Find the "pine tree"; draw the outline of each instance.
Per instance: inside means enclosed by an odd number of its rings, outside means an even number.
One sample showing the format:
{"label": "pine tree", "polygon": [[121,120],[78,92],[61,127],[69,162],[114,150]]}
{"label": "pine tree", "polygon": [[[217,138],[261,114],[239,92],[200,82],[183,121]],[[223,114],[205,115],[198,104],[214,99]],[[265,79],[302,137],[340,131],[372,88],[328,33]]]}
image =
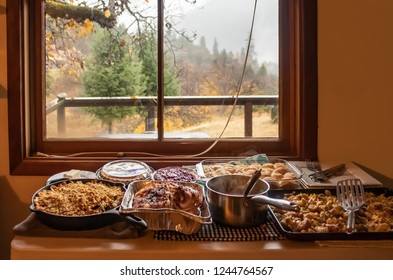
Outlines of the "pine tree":
{"label": "pine tree", "polygon": [[[157,40],[151,31],[145,30],[139,41],[140,46],[139,51],[139,57],[142,62],[142,70],[145,75],[147,79],[147,86],[145,94],[147,96],[157,96]],[[177,78],[176,70],[168,61],[164,61],[164,96],[175,96],[179,95],[180,91],[180,84]]]}
{"label": "pine tree", "polygon": [[[146,77],[146,88],[144,94],[146,96],[150,96],[157,97],[158,92],[157,59],[157,39],[153,32],[145,30],[139,36],[137,41],[139,58],[142,63],[142,70]],[[175,71],[176,69],[169,64],[168,61],[164,61],[164,96],[172,96],[179,95],[180,91],[180,85]],[[155,131],[156,129],[155,123],[156,115],[156,104],[152,104],[144,108],[138,108],[138,115],[145,117],[145,131]]]}
{"label": "pine tree", "polygon": [[[94,97],[110,97],[133,96],[142,95],[146,89],[146,78],[142,71],[142,65],[135,53],[132,50],[125,36],[114,37],[106,30],[103,29],[98,32],[93,45],[92,58],[88,60],[83,78],[85,90],[85,96]],[[135,113],[136,109],[132,107],[114,106],[109,106],[105,107],[93,107],[87,108],[87,112],[93,115],[108,127],[108,133],[112,133],[112,126],[114,121],[122,119],[127,116]]]}

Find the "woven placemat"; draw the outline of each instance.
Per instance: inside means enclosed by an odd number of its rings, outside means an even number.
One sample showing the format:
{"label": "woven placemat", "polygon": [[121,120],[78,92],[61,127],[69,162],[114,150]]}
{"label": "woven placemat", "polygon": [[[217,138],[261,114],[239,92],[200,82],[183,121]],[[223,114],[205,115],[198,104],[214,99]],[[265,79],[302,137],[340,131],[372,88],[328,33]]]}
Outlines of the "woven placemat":
{"label": "woven placemat", "polygon": [[287,238],[282,234],[274,221],[269,214],[265,223],[258,226],[245,228],[238,228],[223,226],[214,222],[208,225],[204,225],[200,231],[193,235],[188,235],[173,231],[154,231],[154,240],[179,241],[253,241],[276,240],[283,240]]}

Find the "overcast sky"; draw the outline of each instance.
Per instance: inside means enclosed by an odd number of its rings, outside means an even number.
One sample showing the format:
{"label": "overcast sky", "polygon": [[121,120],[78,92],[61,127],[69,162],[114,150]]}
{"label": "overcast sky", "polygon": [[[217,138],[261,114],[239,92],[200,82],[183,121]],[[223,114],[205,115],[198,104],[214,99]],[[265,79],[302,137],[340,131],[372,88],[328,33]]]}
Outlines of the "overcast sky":
{"label": "overcast sky", "polygon": [[[240,52],[241,48],[245,46],[247,41],[251,26],[254,4],[254,0],[197,0],[196,5],[187,5],[184,10],[185,16],[181,24],[188,30],[195,31],[199,35],[195,43],[199,43],[199,38],[203,35],[206,39],[207,45],[211,50],[215,38],[218,40],[220,50],[224,48],[235,53]],[[278,29],[277,24],[278,16],[278,5],[277,0],[259,0],[257,3],[257,10],[255,23],[253,33],[253,38],[259,60],[259,62],[277,62],[278,58]]]}
{"label": "overcast sky", "polygon": [[[252,23],[252,18],[255,0],[196,0],[196,4],[190,4],[191,0],[165,0],[165,8],[173,14],[183,14],[182,18],[177,17],[173,19],[177,29],[185,29],[191,32],[196,32],[198,36],[194,42],[198,44],[200,41],[200,37],[205,36],[207,47],[212,50],[214,39],[217,39],[220,50],[225,49],[234,53],[240,53],[241,49],[246,47]],[[259,63],[268,62],[278,63],[278,0],[257,0],[257,10],[253,34],[253,40]],[[149,9],[144,12],[156,15],[156,2],[152,0],[147,2],[144,0],[135,0],[134,4]],[[122,20],[127,21],[126,17]]]}

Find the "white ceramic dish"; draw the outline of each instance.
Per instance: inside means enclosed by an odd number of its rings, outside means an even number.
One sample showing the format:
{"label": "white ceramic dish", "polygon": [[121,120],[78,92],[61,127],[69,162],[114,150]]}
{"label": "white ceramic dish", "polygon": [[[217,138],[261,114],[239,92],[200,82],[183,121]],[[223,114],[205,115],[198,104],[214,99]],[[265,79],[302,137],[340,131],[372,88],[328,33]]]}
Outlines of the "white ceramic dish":
{"label": "white ceramic dish", "polygon": [[[71,179],[97,179],[96,173],[94,172],[81,170],[78,177]],[[48,177],[47,183],[62,179],[67,179],[67,178],[63,176],[69,172],[70,171],[65,171],[52,175],[49,179]]]}

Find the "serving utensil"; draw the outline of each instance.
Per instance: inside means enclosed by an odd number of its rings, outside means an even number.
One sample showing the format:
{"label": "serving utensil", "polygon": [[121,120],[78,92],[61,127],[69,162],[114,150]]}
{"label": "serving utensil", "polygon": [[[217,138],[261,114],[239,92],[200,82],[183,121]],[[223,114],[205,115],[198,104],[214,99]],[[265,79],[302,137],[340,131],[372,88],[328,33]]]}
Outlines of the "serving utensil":
{"label": "serving utensil", "polygon": [[349,213],[347,223],[347,233],[350,234],[355,231],[355,212],[361,208],[365,204],[365,199],[364,188],[361,179],[347,179],[337,182],[336,191],[337,200],[340,205]]}
{"label": "serving utensil", "polygon": [[244,189],[243,196],[246,198],[260,177],[261,175],[261,169],[257,169],[247,182],[245,187]]}
{"label": "serving utensil", "polygon": [[315,173],[310,174],[309,177],[314,181],[325,181],[328,179],[323,173],[320,167],[319,162],[318,164],[313,161],[309,159],[306,159],[306,165],[307,169]]}
{"label": "serving utensil", "polygon": [[326,181],[331,178],[336,176],[340,176],[344,174],[346,170],[346,165],[344,164],[340,164],[324,170],[321,170],[320,167],[312,162],[308,164],[306,160],[307,168],[310,170],[314,170],[314,173],[308,175],[310,179],[316,182],[322,182]]}
{"label": "serving utensil", "polygon": [[[243,194],[244,199],[243,204],[246,207],[255,207],[256,204],[262,205],[267,204],[271,205],[283,210],[292,211],[299,211],[300,207],[296,203],[288,201],[284,199],[273,199],[265,195],[255,195],[248,199],[248,195],[256,184],[259,179],[261,175],[262,169],[258,169],[254,173],[247,182],[244,189]],[[265,181],[269,188],[270,189],[269,183]]]}

